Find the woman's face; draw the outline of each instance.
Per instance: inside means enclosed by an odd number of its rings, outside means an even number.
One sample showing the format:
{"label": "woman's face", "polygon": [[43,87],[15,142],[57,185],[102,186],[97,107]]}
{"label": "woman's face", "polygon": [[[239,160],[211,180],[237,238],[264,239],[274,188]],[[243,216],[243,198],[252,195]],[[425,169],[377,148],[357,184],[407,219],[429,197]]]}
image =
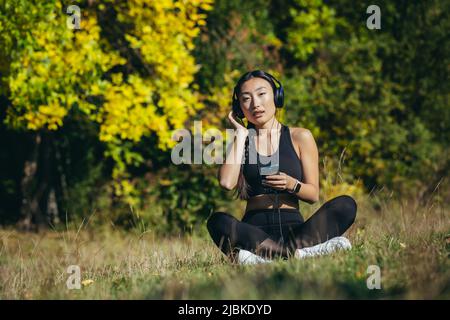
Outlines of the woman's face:
{"label": "woman's face", "polygon": [[241,108],[247,120],[255,124],[262,125],[268,121],[274,116],[276,109],[274,101],[273,89],[268,81],[259,77],[255,77],[248,80],[242,84],[239,99]]}

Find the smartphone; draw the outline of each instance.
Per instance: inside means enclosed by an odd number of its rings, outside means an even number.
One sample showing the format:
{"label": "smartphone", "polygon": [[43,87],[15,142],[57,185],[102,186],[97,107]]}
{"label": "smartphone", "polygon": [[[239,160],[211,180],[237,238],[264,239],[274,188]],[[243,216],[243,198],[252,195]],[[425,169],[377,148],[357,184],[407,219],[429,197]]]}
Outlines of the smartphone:
{"label": "smartphone", "polygon": [[[266,177],[271,175],[275,175],[279,173],[279,166],[278,164],[274,164],[270,163],[266,166],[261,166],[260,168],[260,172],[261,178],[262,180],[266,179]],[[267,186],[263,186],[263,188],[265,191],[266,192],[270,192],[273,190],[272,187]]]}
{"label": "smartphone", "polygon": [[277,163],[269,163],[268,166],[260,166],[260,174],[262,178],[265,178],[267,176],[279,174],[279,164]]}

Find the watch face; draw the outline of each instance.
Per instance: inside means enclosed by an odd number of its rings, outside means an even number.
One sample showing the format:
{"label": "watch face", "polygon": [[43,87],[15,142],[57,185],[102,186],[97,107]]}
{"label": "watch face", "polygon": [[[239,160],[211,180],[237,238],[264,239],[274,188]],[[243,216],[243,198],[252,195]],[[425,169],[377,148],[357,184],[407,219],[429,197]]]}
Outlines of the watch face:
{"label": "watch face", "polygon": [[298,193],[301,187],[300,181],[299,183],[297,180],[297,184],[295,188],[295,193]]}

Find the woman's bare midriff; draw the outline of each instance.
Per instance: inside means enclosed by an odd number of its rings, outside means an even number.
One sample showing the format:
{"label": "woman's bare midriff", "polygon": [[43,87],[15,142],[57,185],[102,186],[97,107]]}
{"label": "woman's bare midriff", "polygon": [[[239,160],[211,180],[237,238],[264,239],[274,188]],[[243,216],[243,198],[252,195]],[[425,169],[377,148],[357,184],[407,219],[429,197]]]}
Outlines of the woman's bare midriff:
{"label": "woman's bare midriff", "polygon": [[[251,198],[247,200],[246,212],[253,210],[262,209],[272,209],[275,207],[275,203],[276,199],[274,194],[261,194],[263,195],[258,195]],[[298,200],[294,200],[292,195],[286,194],[278,194],[278,200],[279,208],[283,208],[298,209],[299,205]]]}

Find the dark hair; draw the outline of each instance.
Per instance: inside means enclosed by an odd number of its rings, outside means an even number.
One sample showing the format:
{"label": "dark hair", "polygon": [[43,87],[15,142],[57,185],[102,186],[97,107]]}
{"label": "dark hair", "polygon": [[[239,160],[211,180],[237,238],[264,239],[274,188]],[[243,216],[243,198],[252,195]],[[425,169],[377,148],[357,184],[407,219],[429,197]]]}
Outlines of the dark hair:
{"label": "dark hair", "polygon": [[[255,70],[246,73],[240,77],[234,89],[233,96],[233,102],[236,107],[236,101],[239,106],[239,96],[241,89],[242,84],[251,79],[256,77],[264,79],[268,81],[271,85],[273,90],[274,100],[276,97],[277,88],[273,76],[263,71],[259,70]],[[244,164],[249,158],[249,137],[247,136],[245,143],[244,161],[241,165],[236,189],[234,195],[238,198],[242,200],[247,200],[249,197],[248,192],[250,187],[245,178],[243,172]],[[248,120],[247,129],[254,129],[255,125]],[[275,106],[278,103],[275,101]],[[237,100],[235,100],[235,95]],[[281,104],[282,106],[282,99]]]}

